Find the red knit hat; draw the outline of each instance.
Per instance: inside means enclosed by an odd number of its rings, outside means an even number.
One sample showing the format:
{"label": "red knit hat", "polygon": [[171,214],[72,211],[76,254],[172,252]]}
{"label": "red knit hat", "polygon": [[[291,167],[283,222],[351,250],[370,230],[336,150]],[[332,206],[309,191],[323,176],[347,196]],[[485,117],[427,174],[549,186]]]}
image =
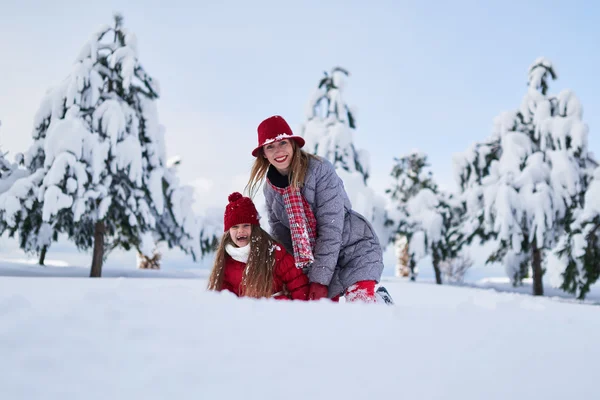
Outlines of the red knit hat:
{"label": "red knit hat", "polygon": [[240,224],[246,224],[259,225],[259,216],[255,205],[249,197],[244,197],[240,192],[234,192],[228,196],[229,203],[226,207],[224,215],[224,231],[228,231],[232,226]]}
{"label": "red knit hat", "polygon": [[294,135],[290,127],[283,117],[276,115],[266,119],[260,123],[257,129],[258,133],[258,146],[252,151],[252,155],[257,158],[260,148],[269,143],[286,139],[293,139],[301,149],[304,145],[305,141],[302,137]]}

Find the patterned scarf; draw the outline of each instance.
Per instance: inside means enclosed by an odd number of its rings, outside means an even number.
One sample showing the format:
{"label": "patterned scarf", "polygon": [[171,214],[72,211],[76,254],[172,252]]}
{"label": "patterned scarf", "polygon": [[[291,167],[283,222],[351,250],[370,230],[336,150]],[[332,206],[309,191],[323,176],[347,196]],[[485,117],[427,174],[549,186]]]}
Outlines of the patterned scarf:
{"label": "patterned scarf", "polygon": [[313,249],[315,244],[317,223],[314,215],[308,203],[301,193],[300,189],[290,185],[285,188],[280,188],[274,185],[267,179],[271,187],[283,197],[285,207],[289,220],[295,262],[296,268],[302,268],[311,264],[314,262]]}

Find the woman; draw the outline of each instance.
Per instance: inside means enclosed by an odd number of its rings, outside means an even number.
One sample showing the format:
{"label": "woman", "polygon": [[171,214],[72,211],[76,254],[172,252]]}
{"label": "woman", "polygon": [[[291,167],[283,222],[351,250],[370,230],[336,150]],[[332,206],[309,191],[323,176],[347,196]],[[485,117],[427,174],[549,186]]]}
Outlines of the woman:
{"label": "woman", "polygon": [[[314,300],[329,298],[337,302],[342,294],[349,301],[378,302],[375,287],[380,280],[383,269],[382,248],[372,226],[362,215],[353,211],[342,181],[329,161],[307,153],[301,149],[304,145],[304,138],[294,135],[286,121],[280,116],[273,116],[263,121],[258,127],[258,145],[251,154],[256,158],[247,187],[251,197],[255,194],[266,176],[264,191],[271,233],[294,256],[296,267],[302,268],[307,272],[310,283],[309,290],[309,299]],[[384,288],[379,288],[380,297],[392,299]]]}

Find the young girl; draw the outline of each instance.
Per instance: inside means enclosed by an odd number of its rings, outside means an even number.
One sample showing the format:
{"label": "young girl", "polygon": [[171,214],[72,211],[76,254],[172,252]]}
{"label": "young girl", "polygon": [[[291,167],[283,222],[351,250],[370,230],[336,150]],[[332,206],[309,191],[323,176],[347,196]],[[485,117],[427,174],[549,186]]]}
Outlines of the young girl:
{"label": "young girl", "polygon": [[217,291],[228,290],[239,296],[253,297],[257,298],[266,297],[273,297],[277,299],[307,300],[308,294],[308,279],[301,269],[295,267],[293,257],[274,241],[272,237],[260,227],[258,213],[251,199],[235,191],[228,197],[229,203],[226,207],[224,215],[224,233],[217,251],[214,266],[209,279],[208,289]]}
{"label": "young girl", "polygon": [[256,158],[247,187],[250,196],[254,196],[266,176],[264,191],[272,236],[294,255],[296,266],[307,270],[310,283],[309,299],[314,300],[327,297],[337,301],[342,294],[348,301],[377,302],[378,297],[391,304],[391,299],[384,287],[377,290],[380,296],[376,296],[375,286],[379,282],[383,269],[382,248],[370,223],[361,215],[353,210],[341,180],[328,160],[303,152],[304,138],[294,135],[286,121],[280,116],[273,116],[263,121],[258,127],[258,145],[251,154]]}

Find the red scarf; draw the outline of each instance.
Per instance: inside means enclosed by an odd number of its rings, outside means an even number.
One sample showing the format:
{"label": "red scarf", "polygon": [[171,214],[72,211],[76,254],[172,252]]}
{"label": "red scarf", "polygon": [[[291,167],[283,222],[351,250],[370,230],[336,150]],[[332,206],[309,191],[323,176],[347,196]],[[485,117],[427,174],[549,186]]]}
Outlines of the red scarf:
{"label": "red scarf", "polygon": [[295,262],[296,268],[302,268],[311,264],[314,262],[313,250],[315,245],[317,224],[316,219],[308,203],[301,193],[299,188],[296,188],[290,185],[285,188],[281,188],[277,187],[267,180],[272,188],[277,192],[282,195],[289,221]]}

